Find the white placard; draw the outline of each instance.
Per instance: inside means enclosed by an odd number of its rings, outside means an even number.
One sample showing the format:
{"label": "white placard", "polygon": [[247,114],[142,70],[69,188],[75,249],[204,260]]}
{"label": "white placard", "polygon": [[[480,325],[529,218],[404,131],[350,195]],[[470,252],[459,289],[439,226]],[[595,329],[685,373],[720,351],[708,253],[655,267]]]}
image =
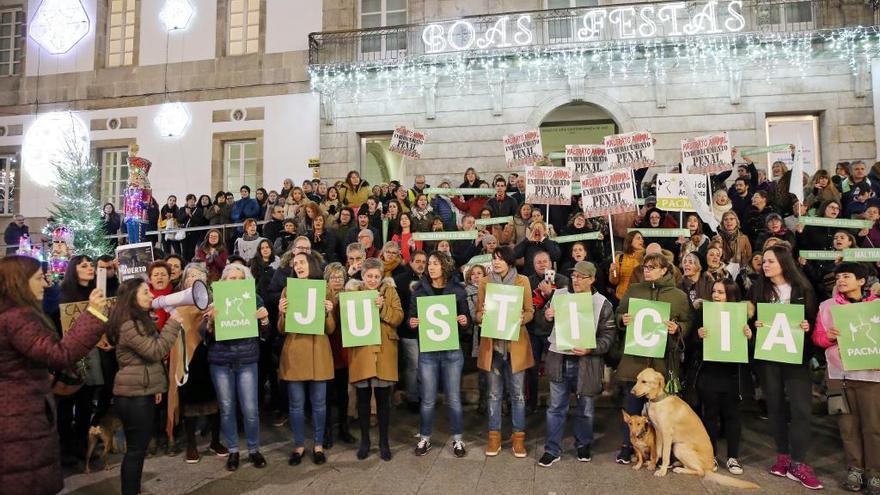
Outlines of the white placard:
{"label": "white placard", "polygon": [[525,166],[543,162],[544,160],[540,131],[536,130],[532,130],[521,133],[508,135],[504,136],[504,147],[506,163],[509,169],[520,169]]}
{"label": "white placard", "polygon": [[526,170],[526,181],[525,202],[529,204],[546,204],[567,206],[571,205],[573,171],[566,167],[552,167],[528,166]]}
{"label": "white placard", "polygon": [[604,137],[604,144],[609,167],[613,169],[627,167],[638,169],[649,167],[656,165],[654,143],[651,133],[646,131],[637,131],[629,133],[612,135]]}
{"label": "white placard", "polygon": [[417,159],[421,159],[422,148],[426,140],[426,136],[424,132],[415,130],[408,129],[404,127],[397,127],[393,133],[389,147],[389,151],[411,158]]}
{"label": "white placard", "polygon": [[693,138],[681,139],[681,145],[682,165],[688,174],[714,174],[724,172],[732,169],[732,152],[728,134],[724,132],[719,134],[706,135]]}
{"label": "white placard", "polygon": [[599,217],[632,211],[637,211],[638,207],[636,202],[631,170],[627,169],[614,170],[581,177],[582,205],[585,214],[588,218]]}
{"label": "white placard", "polygon": [[588,175],[608,170],[608,163],[604,145],[566,145],[565,150],[565,166],[573,171],[575,180],[579,180],[582,175]]}
{"label": "white placard", "polygon": [[698,196],[705,202],[707,202],[708,194],[708,186],[706,180],[706,176],[701,174],[680,174],[658,173],[656,177],[656,186],[657,208],[666,211],[696,211],[688,196],[685,180],[689,181]]}

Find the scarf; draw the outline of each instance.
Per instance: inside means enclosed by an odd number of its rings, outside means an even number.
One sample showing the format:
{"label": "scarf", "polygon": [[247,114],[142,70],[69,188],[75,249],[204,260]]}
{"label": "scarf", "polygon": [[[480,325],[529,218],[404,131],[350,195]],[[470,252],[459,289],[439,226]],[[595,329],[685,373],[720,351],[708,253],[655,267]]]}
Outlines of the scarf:
{"label": "scarf", "polygon": [[[506,276],[502,277],[493,271],[489,271],[489,281],[492,283],[496,283],[506,285],[514,285],[517,274],[517,270],[511,266]],[[509,351],[510,342],[505,340],[492,339],[493,351],[498,353],[507,358]]]}
{"label": "scarf", "polygon": [[732,209],[732,203],[730,202],[726,205],[721,206],[716,204],[713,200],[712,206],[712,210],[714,218],[715,217],[720,225],[722,221],[723,214]]}
{"label": "scarf", "polygon": [[414,207],[411,209],[411,213],[415,219],[421,220],[425,220],[429,214],[433,211],[432,207],[428,206],[429,207],[423,208]]}
{"label": "scarf", "polygon": [[733,261],[744,265],[743,260],[734,260],[734,258],[738,257],[737,247],[740,234],[739,228],[734,229],[731,233],[721,228],[720,228],[718,233],[722,240],[722,247],[723,259],[729,262]]}
{"label": "scarf", "polygon": [[396,257],[390,262],[383,259],[384,271],[384,277],[391,277],[395,269],[400,265],[402,261],[400,257]]}

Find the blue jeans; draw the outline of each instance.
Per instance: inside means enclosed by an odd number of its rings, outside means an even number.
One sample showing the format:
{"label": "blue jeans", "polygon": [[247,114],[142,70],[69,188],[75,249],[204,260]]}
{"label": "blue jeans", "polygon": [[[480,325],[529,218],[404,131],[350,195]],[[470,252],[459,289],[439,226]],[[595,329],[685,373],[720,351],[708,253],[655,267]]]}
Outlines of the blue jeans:
{"label": "blue jeans", "polygon": [[241,408],[247,441],[248,451],[252,453],[257,452],[259,448],[258,374],[258,363],[253,363],[236,366],[210,364],[210,370],[211,376],[218,400],[221,422],[221,430],[230,453],[238,453],[239,447],[236,407],[236,393],[238,397],[238,404]]}
{"label": "blue jeans", "polygon": [[[547,434],[545,445],[545,451],[558,457],[561,453],[561,446],[569,405],[569,397],[572,392],[577,393],[578,381],[579,359],[572,359],[566,356],[563,361],[563,382],[550,382],[550,404],[546,414]],[[594,401],[592,397],[577,394],[577,407],[574,413],[574,435],[576,449],[593,443],[593,429]]]}
{"label": "blue jeans", "polygon": [[445,395],[445,400],[448,406],[450,427],[454,440],[461,440],[463,417],[460,393],[462,372],[464,360],[462,350],[449,350],[420,353],[418,367],[420,382],[421,401],[420,416],[420,434],[422,438],[427,439],[431,437],[438,387],[438,383],[442,377]]}
{"label": "blue jeans", "polygon": [[489,431],[500,431],[502,410],[501,405],[504,393],[504,388],[506,385],[511,401],[511,411],[512,427],[514,432],[523,432],[525,428],[525,419],[524,370],[513,374],[510,360],[493,351],[492,362],[492,369],[488,372],[489,390]]}
{"label": "blue jeans", "polygon": [[404,368],[402,372],[406,395],[407,402],[418,402],[419,398],[419,386],[418,382],[419,376],[418,371],[419,359],[419,343],[418,339],[401,338],[399,347],[404,361]]}
{"label": "blue jeans", "polygon": [[287,385],[289,400],[289,416],[295,449],[304,447],[305,427],[305,414],[306,386],[309,390],[309,398],[311,402],[315,446],[321,446],[323,442],[327,410],[326,409],[326,401],[327,381],[288,381]]}

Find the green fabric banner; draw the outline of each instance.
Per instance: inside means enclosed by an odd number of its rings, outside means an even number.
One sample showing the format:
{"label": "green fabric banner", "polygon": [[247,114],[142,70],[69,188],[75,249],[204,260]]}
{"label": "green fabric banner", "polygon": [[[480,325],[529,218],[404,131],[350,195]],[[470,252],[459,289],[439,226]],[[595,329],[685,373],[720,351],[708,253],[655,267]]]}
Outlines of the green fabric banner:
{"label": "green fabric banner", "polygon": [[843,252],[843,257],[844,261],[863,262],[873,262],[880,261],[880,248],[857,248],[855,249],[845,249]]}
{"label": "green fabric banner", "polygon": [[473,266],[471,265],[490,263],[492,260],[492,254],[485,254],[483,255],[478,255],[471,258],[466,264],[466,266]]}
{"label": "green fabric banner", "polygon": [[485,219],[475,219],[475,226],[483,226],[500,224],[513,223],[513,216],[507,216],[505,217],[496,217]]}
{"label": "green fabric banner", "polygon": [[302,334],[321,335],[325,334],[325,317],[324,302],[326,298],[326,280],[313,280],[293,278],[288,278],[286,294],[288,304],[285,319],[285,332]]}
{"label": "green fabric banner", "polygon": [[376,306],[376,299],[380,294],[374,290],[365,290],[361,291],[347,291],[340,293],[339,299],[341,320],[340,328],[342,332],[343,347],[355,347],[381,344],[381,332],[379,310]]}
{"label": "green fabric banner", "polygon": [[433,194],[451,196],[463,196],[467,195],[476,196],[493,196],[495,193],[494,189],[490,188],[427,188],[425,191],[426,194],[431,195]]}
{"label": "green fabric banner", "polygon": [[388,241],[389,219],[387,218],[383,218],[382,221],[382,238],[383,244]]}
{"label": "green fabric banner", "polygon": [[802,250],[798,252],[800,256],[807,260],[834,260],[838,257],[841,257],[845,254],[841,251],[831,250]]}
{"label": "green fabric banner", "polygon": [[851,371],[880,369],[880,299],[870,302],[831,306],[831,312],[834,326],[841,332],[837,339],[844,370]]}
{"label": "green fabric banner", "polygon": [[560,236],[551,239],[558,244],[589,240],[597,240],[602,232],[588,232],[588,233]]}
{"label": "green fabric banner", "polygon": [[458,327],[455,296],[451,294],[435,296],[425,296],[417,298],[417,305],[419,324],[419,352],[430,352],[452,350],[459,350]]}
{"label": "green fabric banner", "polygon": [[690,237],[690,233],[688,229],[668,228],[629,228],[627,232],[639,231],[644,237],[658,237],[665,238]]}
{"label": "green fabric banner", "polygon": [[669,320],[671,308],[670,303],[635,298],[629,300],[628,313],[632,316],[632,320],[627,327],[624,350],[624,354],[647,357],[660,358],[665,356],[666,346],[668,335],[668,330],[664,322]]}
{"label": "green fabric banner", "polygon": [[416,232],[411,235],[414,241],[432,241],[447,240],[451,241],[460,240],[473,240],[477,238],[478,232],[475,230],[471,230],[467,231],[430,232]]}
{"label": "green fabric banner", "polygon": [[874,224],[874,222],[870,220],[850,219],[844,218],[834,218],[807,216],[800,216],[798,219],[799,223],[805,226],[813,226],[832,227],[848,229],[856,229],[871,228]]}
{"label": "green fabric banner", "polygon": [[588,293],[580,293],[578,294],[558,294],[553,297],[551,304],[555,311],[554,326],[554,332],[556,347],[562,351],[568,351],[574,349],[596,349],[596,326],[593,309],[592,294]]}
{"label": "green fabric banner", "polygon": [[256,300],[255,283],[253,279],[222,281],[215,282],[211,285],[216,310],[215,327],[215,338],[219,341],[247,338],[258,337],[258,323],[256,317]]}
{"label": "green fabric banner", "polygon": [[792,144],[778,144],[762,147],[748,147],[738,148],[738,152],[740,156],[754,156],[758,154],[777,152],[791,150]]}
{"label": "green fabric banner", "polygon": [[804,340],[805,332],[799,327],[804,318],[804,306],[797,304],[758,303],[758,321],[763,322],[763,327],[757,329],[756,343],[754,357],[762,360],[793,364],[801,364],[803,359]]}
{"label": "green fabric banner", "polygon": [[509,286],[490,282],[486,287],[484,311],[480,336],[489,338],[512,341],[517,341],[519,337],[524,291],[523,287],[515,285]]}
{"label": "green fabric banner", "polygon": [[704,361],[740,363],[748,363],[748,340],[743,330],[747,325],[747,302],[730,303],[703,302],[703,327],[707,335],[703,340]]}

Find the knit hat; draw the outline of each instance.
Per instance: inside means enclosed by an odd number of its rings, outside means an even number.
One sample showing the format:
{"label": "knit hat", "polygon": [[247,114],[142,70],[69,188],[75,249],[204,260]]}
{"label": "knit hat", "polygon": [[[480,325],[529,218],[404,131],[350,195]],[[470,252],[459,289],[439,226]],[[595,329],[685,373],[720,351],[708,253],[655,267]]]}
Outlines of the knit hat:
{"label": "knit hat", "polygon": [[483,237],[482,241],[482,245],[485,247],[489,242],[495,242],[497,245],[497,239],[494,235],[488,234]]}
{"label": "knit hat", "polygon": [[771,220],[778,220],[782,223],[782,216],[775,212],[773,213],[768,214],[765,220],[765,224],[769,224]]}

